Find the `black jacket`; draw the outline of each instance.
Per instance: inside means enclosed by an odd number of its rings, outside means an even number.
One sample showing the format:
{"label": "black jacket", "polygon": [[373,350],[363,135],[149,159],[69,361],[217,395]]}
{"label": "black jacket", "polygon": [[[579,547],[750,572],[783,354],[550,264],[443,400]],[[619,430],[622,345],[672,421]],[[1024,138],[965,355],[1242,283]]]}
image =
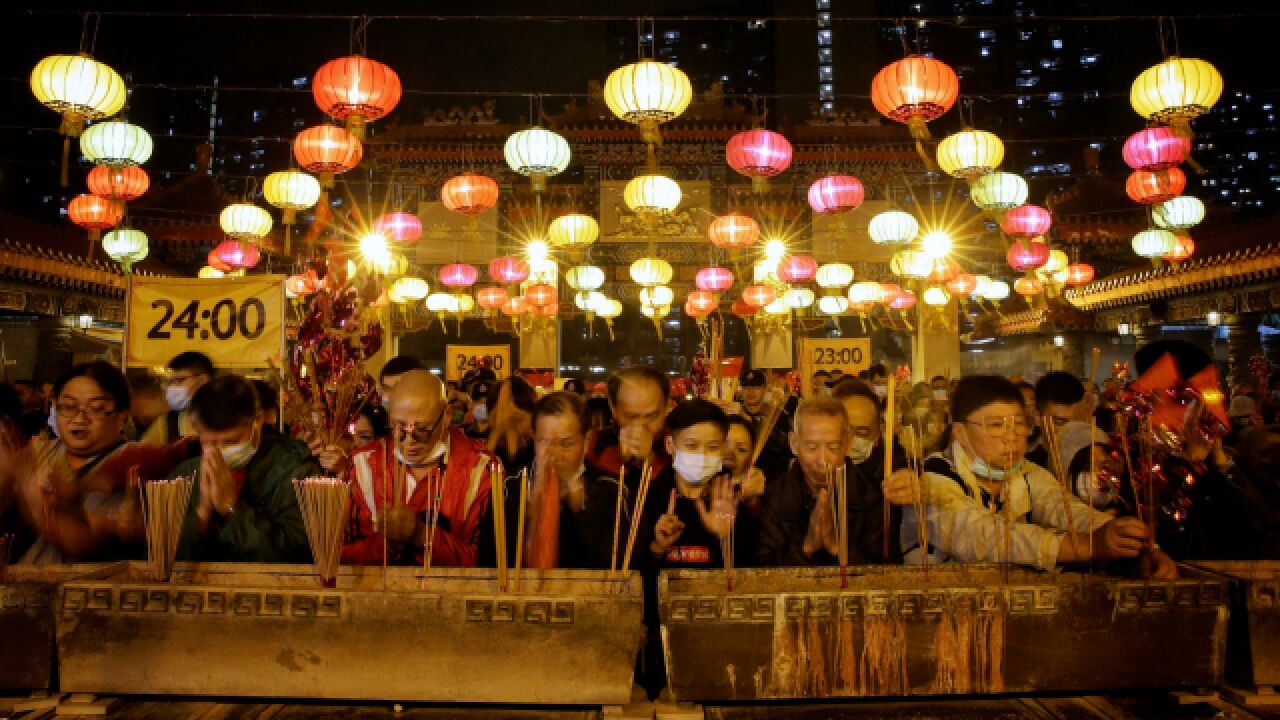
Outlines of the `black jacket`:
{"label": "black jacket", "polygon": [[[761,525],[758,540],[758,564],[765,566],[792,566],[835,565],[839,559],[820,549],[810,557],[804,554],[803,545],[816,499],[810,491],[799,463],[795,463],[786,473],[767,486],[762,505]],[[880,485],[869,479],[847,461],[848,501],[849,564],[876,564],[901,561],[896,538],[890,537],[890,552],[886,559],[883,550],[885,531],[883,513],[883,496]]]}

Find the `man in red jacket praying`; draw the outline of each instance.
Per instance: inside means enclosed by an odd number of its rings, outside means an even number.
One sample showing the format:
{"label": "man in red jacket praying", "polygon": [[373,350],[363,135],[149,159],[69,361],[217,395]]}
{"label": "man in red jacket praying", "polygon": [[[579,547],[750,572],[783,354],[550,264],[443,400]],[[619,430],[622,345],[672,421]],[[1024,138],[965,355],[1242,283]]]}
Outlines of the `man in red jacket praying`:
{"label": "man in red jacket praying", "polygon": [[442,381],[423,369],[405,373],[391,391],[388,411],[392,437],[380,439],[353,454],[347,473],[352,495],[350,516],[342,551],[343,564],[381,564],[385,553],[387,564],[423,564],[426,548],[430,548],[432,566],[476,566],[480,522],[488,509],[490,494],[488,467],[493,458],[459,430],[450,426]]}

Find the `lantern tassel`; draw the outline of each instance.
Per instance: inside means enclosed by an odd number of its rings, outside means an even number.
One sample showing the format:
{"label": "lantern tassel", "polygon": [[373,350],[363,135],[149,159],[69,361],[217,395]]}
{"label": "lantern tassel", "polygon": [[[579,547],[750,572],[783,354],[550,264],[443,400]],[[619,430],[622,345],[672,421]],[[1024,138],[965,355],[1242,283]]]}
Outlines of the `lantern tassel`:
{"label": "lantern tassel", "polygon": [[1174,117],[1169,122],[1170,126],[1178,137],[1186,139],[1188,143],[1188,150],[1185,161],[1192,170],[1198,174],[1205,174],[1206,170],[1191,154],[1190,149],[1193,145],[1194,135],[1190,125],[1190,119],[1185,117]]}
{"label": "lantern tassel", "polygon": [[924,118],[920,116],[913,116],[906,122],[912,138],[915,140],[915,146],[918,153],[928,170],[932,172],[937,170],[937,166],[925,147],[925,142],[930,140],[931,136]]}

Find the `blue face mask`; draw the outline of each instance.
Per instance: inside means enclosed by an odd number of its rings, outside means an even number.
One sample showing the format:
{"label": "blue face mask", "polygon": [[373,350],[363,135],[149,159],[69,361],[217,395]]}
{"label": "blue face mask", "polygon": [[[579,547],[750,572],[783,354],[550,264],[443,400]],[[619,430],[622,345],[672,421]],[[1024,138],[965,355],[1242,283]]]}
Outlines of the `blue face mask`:
{"label": "blue face mask", "polygon": [[1025,462],[1025,458],[1019,458],[1008,470],[993,467],[982,458],[973,458],[969,469],[975,476],[995,482],[1003,482],[1011,474],[1016,474],[1020,472]]}

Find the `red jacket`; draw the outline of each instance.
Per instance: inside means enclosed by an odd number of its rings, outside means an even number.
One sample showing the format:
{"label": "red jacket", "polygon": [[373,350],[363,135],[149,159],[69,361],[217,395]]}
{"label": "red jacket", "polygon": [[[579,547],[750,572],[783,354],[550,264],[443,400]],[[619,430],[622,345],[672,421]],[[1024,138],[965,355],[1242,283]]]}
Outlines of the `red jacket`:
{"label": "red jacket", "polygon": [[[475,566],[478,552],[478,539],[482,520],[489,506],[490,487],[487,469],[494,458],[456,429],[451,429],[445,463],[440,505],[441,520],[434,535],[432,549],[432,566]],[[356,451],[347,474],[352,494],[350,516],[340,559],[345,564],[380,564],[383,560],[384,544],[379,521],[384,508],[384,493],[390,491],[397,462],[394,455],[394,442],[389,438],[382,438]],[[433,511],[434,498],[430,497],[429,482],[417,482],[406,469],[403,504],[416,514]],[[423,562],[422,548],[414,553],[417,565]],[[395,563],[399,558],[390,558],[388,562]]]}

